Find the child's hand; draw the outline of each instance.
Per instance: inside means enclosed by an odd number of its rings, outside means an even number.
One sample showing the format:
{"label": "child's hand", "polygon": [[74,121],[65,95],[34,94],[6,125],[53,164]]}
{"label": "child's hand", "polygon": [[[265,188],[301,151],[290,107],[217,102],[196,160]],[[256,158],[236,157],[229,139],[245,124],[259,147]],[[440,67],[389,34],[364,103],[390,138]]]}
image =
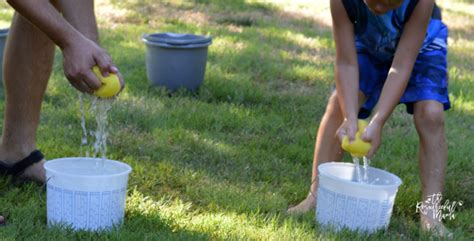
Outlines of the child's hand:
{"label": "child's hand", "polygon": [[341,144],[344,137],[344,136],[348,136],[350,142],[354,141],[355,137],[356,132],[357,134],[358,128],[358,120],[356,119],[350,120],[346,118],[345,118],[343,122],[339,128],[336,133],[336,135],[341,142]]}
{"label": "child's hand", "polygon": [[366,157],[370,158],[375,154],[379,147],[381,142],[382,132],[383,125],[380,123],[376,121],[372,120],[367,126],[362,136],[362,140],[371,143],[371,148],[368,153]]}
{"label": "child's hand", "polygon": [[358,120],[358,130],[355,135],[355,139],[351,142],[349,142],[349,140],[348,136],[344,136],[344,137],[341,144],[342,149],[348,152],[354,157],[362,157],[367,156],[368,153],[371,147],[371,143],[369,142],[364,142],[361,137],[365,129],[368,124],[366,121],[361,119],[362,120]]}

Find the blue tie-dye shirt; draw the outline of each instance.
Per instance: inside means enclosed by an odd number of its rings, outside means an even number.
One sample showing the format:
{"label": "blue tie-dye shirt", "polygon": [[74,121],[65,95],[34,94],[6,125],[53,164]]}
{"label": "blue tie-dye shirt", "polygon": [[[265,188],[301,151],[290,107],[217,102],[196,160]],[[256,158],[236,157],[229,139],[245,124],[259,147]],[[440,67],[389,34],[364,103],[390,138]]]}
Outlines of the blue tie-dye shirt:
{"label": "blue tie-dye shirt", "polygon": [[[390,62],[392,61],[405,24],[409,19],[418,1],[419,0],[405,0],[400,7],[378,16],[371,12],[366,5],[363,0],[343,0],[344,7],[354,25],[355,33],[356,48],[359,53],[364,52],[371,55],[382,62]],[[439,35],[440,30],[445,27],[441,20],[439,9],[435,6],[425,39],[420,52],[428,51],[435,49],[446,48],[446,43],[443,37]]]}

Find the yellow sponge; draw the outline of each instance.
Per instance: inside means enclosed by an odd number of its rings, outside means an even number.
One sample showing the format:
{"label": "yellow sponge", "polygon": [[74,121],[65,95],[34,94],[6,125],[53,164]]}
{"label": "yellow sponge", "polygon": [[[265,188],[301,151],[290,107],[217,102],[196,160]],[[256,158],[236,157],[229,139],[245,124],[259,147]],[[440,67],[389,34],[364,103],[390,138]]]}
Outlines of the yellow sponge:
{"label": "yellow sponge", "polygon": [[367,121],[363,120],[358,120],[358,132],[356,133],[354,141],[350,144],[348,136],[344,136],[343,138],[341,147],[346,151],[350,153],[353,157],[362,157],[367,155],[371,147],[371,144],[362,140],[361,137],[365,129],[368,124]]}
{"label": "yellow sponge", "polygon": [[118,94],[119,93],[121,88],[119,79],[117,75],[112,73],[110,73],[108,77],[104,77],[97,66],[94,66],[92,70],[96,75],[102,84],[102,86],[94,92],[94,95],[101,98],[110,98]]}

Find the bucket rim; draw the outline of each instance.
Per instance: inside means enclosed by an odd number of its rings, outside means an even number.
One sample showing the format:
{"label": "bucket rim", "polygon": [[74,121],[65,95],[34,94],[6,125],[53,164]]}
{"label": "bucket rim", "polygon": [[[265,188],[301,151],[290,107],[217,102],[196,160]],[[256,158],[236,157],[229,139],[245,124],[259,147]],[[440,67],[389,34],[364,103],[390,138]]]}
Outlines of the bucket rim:
{"label": "bucket rim", "polygon": [[68,157],[66,158],[59,158],[51,160],[45,162],[44,167],[47,172],[51,172],[53,174],[60,174],[62,178],[63,177],[83,178],[84,177],[96,179],[101,179],[106,177],[108,178],[112,177],[116,177],[130,174],[132,170],[131,166],[126,163],[118,161],[107,159],[103,160],[107,162],[112,162],[119,165],[126,168],[125,169],[125,170],[118,173],[111,174],[105,175],[80,175],[78,174],[60,173],[49,166],[54,164],[54,163],[68,160],[77,159],[82,159],[93,160],[100,159],[102,158],[82,157]]}
{"label": "bucket rim", "polygon": [[156,33],[144,34],[142,37],[148,41],[156,43],[163,43],[171,45],[181,45],[202,44],[210,42],[212,42],[212,37],[207,35],[198,35],[186,33],[161,32]]}
{"label": "bucket rim", "polygon": [[212,40],[208,42],[198,43],[194,44],[182,45],[175,45],[162,42],[159,42],[151,41],[143,37],[142,40],[145,44],[149,46],[165,48],[174,49],[190,49],[205,48],[212,44]]}
{"label": "bucket rim", "polygon": [[320,164],[318,167],[318,173],[320,176],[324,176],[332,179],[336,179],[337,181],[341,181],[345,183],[362,187],[367,187],[383,189],[388,188],[398,188],[403,182],[398,176],[385,170],[374,167],[369,167],[369,169],[373,169],[377,171],[382,172],[390,176],[395,179],[395,183],[393,184],[377,184],[379,185],[364,183],[360,183],[347,180],[334,175],[322,172],[320,170],[328,166],[338,165],[341,166],[354,166],[354,164],[352,163],[338,162],[328,162],[326,163]]}

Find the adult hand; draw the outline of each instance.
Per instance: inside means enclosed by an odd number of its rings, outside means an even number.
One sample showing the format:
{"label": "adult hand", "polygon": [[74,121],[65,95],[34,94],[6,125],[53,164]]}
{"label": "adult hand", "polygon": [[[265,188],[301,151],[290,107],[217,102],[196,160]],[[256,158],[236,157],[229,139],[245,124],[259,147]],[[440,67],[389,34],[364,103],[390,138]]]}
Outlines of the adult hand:
{"label": "adult hand", "polygon": [[370,142],[371,144],[371,148],[368,153],[366,157],[370,158],[375,154],[379,147],[381,142],[383,124],[373,119],[372,120],[367,126],[361,138],[363,141]]}
{"label": "adult hand", "polygon": [[111,73],[117,74],[121,83],[122,90],[124,86],[124,81],[117,68],[113,65],[112,60],[108,53],[94,42],[82,36],[73,41],[62,49],[63,55],[63,66],[65,75],[71,84],[77,89],[82,92],[92,93],[102,85],[99,80],[93,72],[92,67],[97,65],[99,68],[103,76],[107,76]]}
{"label": "adult hand", "polygon": [[355,137],[356,132],[357,134],[358,128],[358,120],[356,119],[349,119],[345,118],[343,122],[339,128],[336,133],[336,135],[341,142],[343,141],[344,136],[348,136],[350,142],[354,141]]}

